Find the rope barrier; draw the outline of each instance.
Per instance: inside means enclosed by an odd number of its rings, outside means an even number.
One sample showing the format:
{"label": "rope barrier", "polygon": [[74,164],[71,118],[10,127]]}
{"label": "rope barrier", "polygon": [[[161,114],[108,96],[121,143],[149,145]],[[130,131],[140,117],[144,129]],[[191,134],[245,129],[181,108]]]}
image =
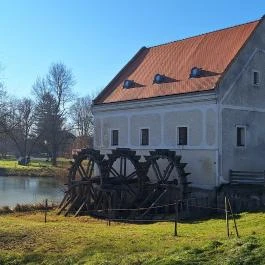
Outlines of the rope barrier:
{"label": "rope barrier", "polygon": [[[212,207],[200,205],[195,205],[190,203],[190,201],[186,199],[187,200],[181,200],[177,202],[173,203],[170,203],[166,204],[147,207],[133,208],[115,208],[97,209],[91,210],[79,211],[79,213],[101,213],[105,212],[110,213],[108,212],[113,212],[132,211],[130,212],[136,211],[134,212],[155,209],[163,208],[171,206],[176,206],[178,203],[179,207],[181,204],[179,203],[184,203],[185,201],[189,203],[189,206],[187,207],[200,208],[214,210],[224,211],[225,213],[226,209],[218,207]],[[69,211],[69,213],[73,213],[76,211]]]}
{"label": "rope barrier", "polygon": [[[79,213],[90,213],[117,212],[129,211],[134,212],[148,210],[163,208],[177,205],[181,206],[181,202],[182,204],[186,202],[188,204],[187,208],[201,208],[206,209],[224,211],[225,213],[226,209],[225,208],[215,207],[206,206],[200,205],[196,205],[190,202],[195,199],[186,199],[184,200],[180,200],[176,202],[160,205],[154,205],[149,207],[129,208],[113,208],[87,210],[79,211]],[[59,206],[57,202],[53,200],[47,200],[47,207],[49,208],[48,204],[49,205],[57,207],[55,205]],[[37,211],[35,210],[42,211],[47,211],[44,209],[38,209],[38,207],[34,208],[34,204],[33,207],[32,211]],[[37,203],[36,206],[41,206],[43,204]],[[73,213],[76,211],[69,211],[69,213]],[[42,206],[46,208],[45,204],[45,202]],[[26,211],[31,211],[30,209]],[[20,205],[23,206],[23,205],[24,204]]]}
{"label": "rope barrier", "polygon": [[177,204],[178,203],[172,203],[168,204],[160,205],[147,207],[135,208],[124,208],[114,209],[116,208],[112,209],[113,208],[99,210],[97,211],[102,211],[106,210],[113,211],[139,211],[151,209],[162,208],[170,206],[173,206]]}

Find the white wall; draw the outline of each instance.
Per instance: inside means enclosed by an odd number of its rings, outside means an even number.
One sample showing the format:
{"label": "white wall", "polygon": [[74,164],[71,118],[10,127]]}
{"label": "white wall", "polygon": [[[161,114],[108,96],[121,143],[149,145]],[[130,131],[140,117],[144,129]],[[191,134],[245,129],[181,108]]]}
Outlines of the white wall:
{"label": "white wall", "polygon": [[[165,102],[162,99],[153,104],[149,105],[141,102],[130,105],[125,103],[114,107],[103,106],[94,108],[95,122],[96,126],[95,131],[96,135],[95,140],[95,148],[100,150],[104,153],[109,153],[112,149],[118,146],[112,147],[110,142],[112,129],[119,129],[119,147],[135,149],[138,154],[149,155],[148,150],[159,149],[167,149],[176,150],[178,154],[182,154],[182,161],[188,163],[186,171],[191,173],[191,180],[194,186],[205,188],[211,188],[218,184],[217,175],[218,164],[217,149],[218,145],[217,128],[217,108],[214,98],[203,102],[189,99],[189,103],[179,99],[177,100],[172,99]],[[177,146],[177,126],[188,126],[188,146]],[[149,128],[149,146],[140,146],[140,132],[141,128]]]}

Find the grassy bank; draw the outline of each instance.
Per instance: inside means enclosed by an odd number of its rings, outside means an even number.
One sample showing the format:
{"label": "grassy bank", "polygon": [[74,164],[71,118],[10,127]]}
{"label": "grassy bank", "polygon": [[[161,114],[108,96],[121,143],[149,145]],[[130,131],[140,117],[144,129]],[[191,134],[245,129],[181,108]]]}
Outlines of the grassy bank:
{"label": "grassy bank", "polygon": [[0,216],[0,264],[103,264],[126,264],[130,265],[151,264],[160,265],[164,264],[171,265],[176,264],[180,265],[189,264],[237,264],[252,265],[265,264],[265,232],[264,228],[265,214],[258,213],[254,214],[242,214],[237,221],[241,238],[236,240],[235,236],[227,240],[225,232],[225,221],[220,219],[214,219],[206,221],[190,223],[183,223],[179,225],[179,237],[173,237],[173,231],[174,227],[173,223],[161,223],[141,225],[112,223],[111,226],[107,226],[105,221],[100,221],[87,217],[78,218],[57,216],[53,211],[48,214],[48,221],[45,225],[43,213],[38,212],[34,213],[14,213]]}
{"label": "grassy bank", "polygon": [[62,177],[66,176],[68,172],[67,169],[69,166],[69,161],[64,159],[60,159],[56,167],[51,165],[51,163],[49,162],[35,160],[31,161],[29,165],[25,166],[18,165],[18,162],[15,160],[0,160],[0,175],[5,176],[53,176]]}

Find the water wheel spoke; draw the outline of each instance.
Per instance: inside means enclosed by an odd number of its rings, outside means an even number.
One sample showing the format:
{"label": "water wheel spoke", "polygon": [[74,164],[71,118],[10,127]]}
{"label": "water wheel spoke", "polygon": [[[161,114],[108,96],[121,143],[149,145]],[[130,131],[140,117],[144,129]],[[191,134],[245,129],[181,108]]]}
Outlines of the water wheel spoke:
{"label": "water wheel spoke", "polygon": [[92,177],[94,169],[95,163],[93,160],[90,160],[90,162],[87,167],[87,175],[90,179]]}
{"label": "water wheel spoke", "polygon": [[156,175],[158,180],[161,181],[163,180],[162,174],[159,167],[157,163],[157,161],[152,161],[152,167]]}
{"label": "water wheel spoke", "polygon": [[127,160],[128,159],[124,158],[124,165],[123,170],[124,168],[123,176],[126,177],[127,173]]}
{"label": "water wheel spoke", "polygon": [[174,168],[174,163],[172,162],[168,164],[167,168],[166,168],[164,173],[163,180],[164,182],[168,181],[169,178]]}
{"label": "water wheel spoke", "polygon": [[94,202],[96,198],[96,193],[93,185],[92,184],[89,188],[91,189],[89,191]]}
{"label": "water wheel spoke", "polygon": [[121,202],[120,207],[123,208],[125,207],[122,207],[123,205],[126,206],[126,205],[123,204],[126,204],[127,198],[127,192],[121,192]]}
{"label": "water wheel spoke", "polygon": [[121,157],[120,160],[120,172],[119,176],[121,177],[125,177],[126,175],[127,161],[126,157]]}
{"label": "water wheel spoke", "polygon": [[120,164],[120,174],[118,175],[123,176],[123,163],[124,157],[121,157]]}
{"label": "water wheel spoke", "polygon": [[101,210],[103,209],[99,209],[100,204],[102,200],[103,194],[101,191],[98,196],[96,201],[95,202],[95,209],[97,210]]}
{"label": "water wheel spoke", "polygon": [[137,176],[137,172],[135,171],[134,171],[127,176],[126,177],[127,181],[129,179],[131,179],[136,176]]}
{"label": "water wheel spoke", "polygon": [[117,172],[113,166],[110,168],[110,173],[115,177],[120,177],[119,173]]}
{"label": "water wheel spoke", "polygon": [[125,184],[126,187],[128,192],[132,194],[132,195],[136,195],[137,194],[129,184]]}
{"label": "water wheel spoke", "polygon": [[82,165],[81,166],[81,162],[77,169],[82,179],[86,178],[86,174],[84,169]]}
{"label": "water wheel spoke", "polygon": [[86,175],[89,175],[89,172],[91,164],[91,160],[89,158],[88,161],[86,171]]}

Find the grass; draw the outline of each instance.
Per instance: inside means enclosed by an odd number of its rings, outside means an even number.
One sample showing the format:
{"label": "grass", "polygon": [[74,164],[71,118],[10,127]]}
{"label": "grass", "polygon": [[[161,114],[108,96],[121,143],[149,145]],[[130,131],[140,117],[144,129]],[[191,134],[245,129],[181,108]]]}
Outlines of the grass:
{"label": "grass", "polygon": [[67,217],[57,216],[53,210],[48,215],[48,222],[44,224],[44,217],[42,212],[24,213],[15,213],[0,215],[0,264],[77,264],[106,265],[118,264],[123,265],[174,265],[221,264],[240,265],[265,264],[265,232],[264,228],[265,218],[265,213],[243,213],[237,221],[241,238],[237,239],[233,236],[229,239],[226,238],[224,219],[214,219],[189,223],[180,223],[179,228],[179,237],[173,237],[174,223],[160,223],[140,225],[113,223],[108,227],[105,221],[99,221],[89,217]]}
{"label": "grass", "polygon": [[32,160],[29,165],[26,166],[18,165],[18,162],[15,160],[0,160],[0,175],[11,176],[62,176],[66,176],[68,172],[67,173],[67,169],[69,166],[69,160],[63,159],[63,158],[58,160],[58,163],[56,167],[52,166],[50,162],[47,162],[39,160]]}

